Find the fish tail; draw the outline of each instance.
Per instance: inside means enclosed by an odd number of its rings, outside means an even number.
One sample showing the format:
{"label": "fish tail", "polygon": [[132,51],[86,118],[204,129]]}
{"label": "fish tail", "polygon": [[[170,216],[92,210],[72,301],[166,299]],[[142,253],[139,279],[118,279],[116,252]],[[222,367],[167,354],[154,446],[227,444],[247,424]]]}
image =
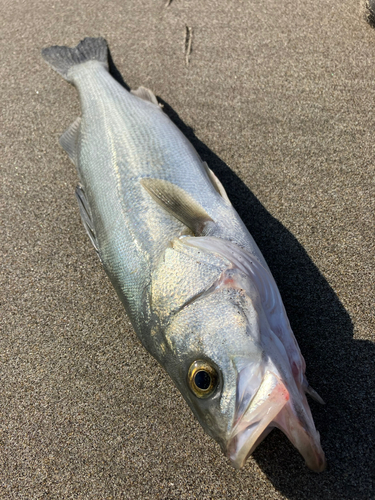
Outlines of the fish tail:
{"label": "fish tail", "polygon": [[64,46],[53,46],[42,50],[42,55],[46,62],[66,80],[72,83],[73,81],[73,75],[71,70],[75,67],[89,61],[97,61],[108,69],[108,48],[106,40],[101,37],[96,38],[84,38],[76,47],[72,48]]}

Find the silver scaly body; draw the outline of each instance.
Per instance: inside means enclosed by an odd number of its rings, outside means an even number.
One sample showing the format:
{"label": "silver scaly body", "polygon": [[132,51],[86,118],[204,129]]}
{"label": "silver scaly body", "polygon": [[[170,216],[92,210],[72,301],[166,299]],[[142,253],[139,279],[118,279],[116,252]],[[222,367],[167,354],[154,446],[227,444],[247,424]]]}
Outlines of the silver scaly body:
{"label": "silver scaly body", "polygon": [[[146,348],[168,372],[206,431],[217,440],[234,465],[239,467],[272,427],[280,427],[303,455],[308,465],[316,471],[324,470],[325,460],[304,392],[319,398],[304,378],[305,364],[289,324],[279,292],[261,252],[231,204],[220,182],[200,158],[192,145],[163,112],[152,92],[142,87],[131,93],[124,89],[108,72],[106,42],[102,39],[86,39],[75,48],[53,47],[43,50],[43,56],[51,66],[78,89],[83,114],[61,138],[60,142],[77,167],[81,185],[77,191],[83,222],[110,279],[123,302],[137,334]],[[188,375],[197,360],[212,369],[212,393],[207,397],[191,389]]]}

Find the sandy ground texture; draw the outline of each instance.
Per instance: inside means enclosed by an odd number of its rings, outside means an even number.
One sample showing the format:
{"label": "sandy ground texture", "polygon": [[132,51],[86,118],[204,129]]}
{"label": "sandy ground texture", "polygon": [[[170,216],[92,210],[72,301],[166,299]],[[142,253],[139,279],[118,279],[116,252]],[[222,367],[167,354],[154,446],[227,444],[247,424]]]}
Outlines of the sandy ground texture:
{"label": "sandy ground texture", "polygon": [[[281,0],[277,3],[260,0],[172,0],[167,7],[166,0],[63,0],[2,0],[1,5],[0,99],[1,103],[1,184],[0,493],[2,499],[374,499],[375,452],[374,231],[375,30],[365,21],[363,0]],[[84,36],[100,36],[107,38],[115,65],[129,87],[148,86],[161,98],[166,110],[222,181],[232,201],[261,248],[277,280],[298,342],[306,359],[310,383],[326,401],[326,406],[310,403],[329,466],[322,475],[309,472],[299,454],[279,431],[272,432],[239,472],[231,468],[216,443],[206,436],[169,378],[139,343],[82,227],[74,195],[78,175],[57,142],[60,135],[80,113],[77,91],[44,63],[39,50],[50,45],[76,45]],[[193,37],[187,66],[185,40],[186,28]]]}

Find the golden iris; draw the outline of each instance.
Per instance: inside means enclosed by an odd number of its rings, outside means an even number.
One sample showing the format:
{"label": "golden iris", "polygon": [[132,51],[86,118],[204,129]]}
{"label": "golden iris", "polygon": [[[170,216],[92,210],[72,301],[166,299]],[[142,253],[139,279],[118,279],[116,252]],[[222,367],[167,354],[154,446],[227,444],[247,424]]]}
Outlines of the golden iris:
{"label": "golden iris", "polygon": [[190,388],[195,395],[199,398],[205,398],[211,395],[217,386],[218,376],[216,369],[212,365],[206,361],[200,360],[195,360],[191,365],[189,369],[188,376],[188,383]]}

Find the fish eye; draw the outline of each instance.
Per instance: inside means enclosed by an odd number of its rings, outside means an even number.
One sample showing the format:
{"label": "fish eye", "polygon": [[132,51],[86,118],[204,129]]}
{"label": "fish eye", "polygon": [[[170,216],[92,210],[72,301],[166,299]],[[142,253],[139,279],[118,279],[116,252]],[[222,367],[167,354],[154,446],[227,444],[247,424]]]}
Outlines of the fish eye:
{"label": "fish eye", "polygon": [[213,393],[216,388],[218,380],[218,375],[216,370],[209,362],[201,360],[195,360],[191,365],[188,372],[188,384],[192,392],[199,398],[205,398],[209,396]]}

